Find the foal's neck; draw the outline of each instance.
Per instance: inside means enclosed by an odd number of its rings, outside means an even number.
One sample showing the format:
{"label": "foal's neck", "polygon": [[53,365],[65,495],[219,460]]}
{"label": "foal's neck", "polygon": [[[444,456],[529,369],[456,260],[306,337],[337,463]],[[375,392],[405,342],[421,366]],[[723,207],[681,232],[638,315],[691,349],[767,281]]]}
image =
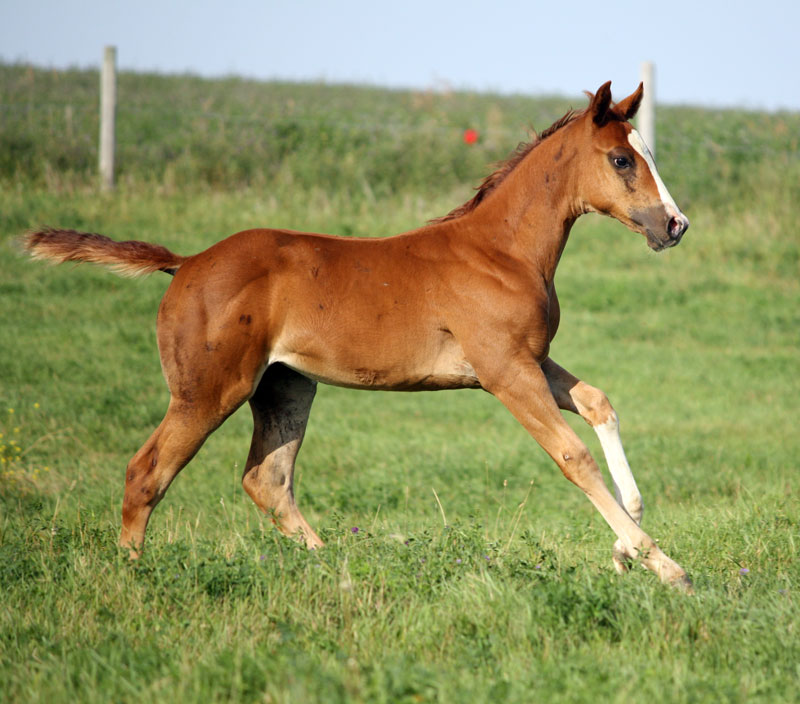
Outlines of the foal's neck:
{"label": "foal's neck", "polygon": [[563,128],[538,144],[501,183],[493,194],[472,213],[477,224],[492,235],[493,243],[537,272],[548,282],[552,282],[556,268],[573,223],[584,211],[577,192],[578,149],[568,141],[573,125]]}

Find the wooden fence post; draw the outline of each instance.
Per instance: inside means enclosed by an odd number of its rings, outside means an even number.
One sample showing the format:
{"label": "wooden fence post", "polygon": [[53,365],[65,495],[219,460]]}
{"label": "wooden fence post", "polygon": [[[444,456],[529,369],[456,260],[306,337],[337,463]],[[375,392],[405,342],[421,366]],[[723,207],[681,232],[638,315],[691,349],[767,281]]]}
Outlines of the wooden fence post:
{"label": "wooden fence post", "polygon": [[111,190],[114,186],[115,121],[116,103],[116,47],[105,46],[100,81],[100,129],[99,162],[100,184],[102,190]]}
{"label": "wooden fence post", "polygon": [[655,110],[655,70],[652,62],[646,61],[641,64],[641,79],[644,85],[644,93],[641,105],[638,114],[638,129],[644,141],[652,153],[655,157],[656,149]]}

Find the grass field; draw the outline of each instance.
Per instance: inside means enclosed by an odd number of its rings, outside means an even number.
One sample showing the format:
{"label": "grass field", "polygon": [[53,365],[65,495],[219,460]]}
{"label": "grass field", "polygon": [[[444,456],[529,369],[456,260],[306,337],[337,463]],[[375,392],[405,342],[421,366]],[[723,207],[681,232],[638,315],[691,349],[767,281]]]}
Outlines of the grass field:
{"label": "grass field", "polygon": [[[551,354],[560,364],[606,391],[619,412],[626,449],[645,501],[644,527],[693,577],[697,593],[690,597],[666,588],[641,568],[619,578],[611,566],[612,534],[596,511],[496,401],[481,391],[397,394],[320,387],[296,475],[298,503],[328,545],[312,554],[276,533],[239,486],[250,437],[249,411],[241,409],[212,437],[175,483],[152,517],[145,557],[131,565],[116,547],[125,464],[161,418],[167,399],[155,348],[154,319],[167,276],[129,281],[88,266],[50,268],[25,260],[13,242],[26,228],[44,223],[155,241],[188,255],[246,226],[267,225],[376,237],[412,228],[466,200],[490,160],[504,156],[525,135],[526,111],[539,129],[582,100],[422,95],[331,86],[279,86],[123,75],[120,91],[136,98],[138,122],[129,124],[119,189],[105,196],[94,190],[92,148],[81,124],[80,95],[90,101],[96,74],[43,72],[3,66],[0,165],[0,702],[237,701],[287,702],[796,701],[800,680],[798,415],[800,411],[800,243],[795,206],[800,200],[799,116],[672,108],[661,113],[660,172],[693,223],[680,247],[656,257],[640,238],[613,221],[587,216],[575,228],[558,273],[563,322]],[[260,141],[252,117],[263,103],[302,115],[307,132]],[[486,136],[476,151],[466,151],[459,132],[476,123]],[[177,117],[165,129],[145,108],[167,104]],[[599,458],[599,445],[583,421],[568,419]],[[73,104],[71,140],[60,141],[65,104]],[[212,124],[190,116],[208,102],[218,120]],[[358,124],[392,122],[366,141]],[[57,105],[50,125],[38,124],[41,104]],[[231,167],[213,170],[229,147]]]}

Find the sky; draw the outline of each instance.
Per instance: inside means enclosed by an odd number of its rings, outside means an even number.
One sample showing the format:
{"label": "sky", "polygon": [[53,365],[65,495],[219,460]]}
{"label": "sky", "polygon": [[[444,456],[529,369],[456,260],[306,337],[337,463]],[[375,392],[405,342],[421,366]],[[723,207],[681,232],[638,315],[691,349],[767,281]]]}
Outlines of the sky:
{"label": "sky", "polygon": [[800,3],[796,0],[663,0],[659,2],[613,2],[609,0],[484,0],[405,0],[388,3],[377,0],[234,0],[215,2],[203,0],[0,0],[0,61],[29,63],[48,68],[99,67],[104,45],[116,45],[119,71],[186,73],[211,77],[237,75],[250,78],[357,83],[402,88],[577,96],[612,79],[615,97],[624,97],[637,86],[643,61],[655,63],[655,95],[658,103],[800,111]]}

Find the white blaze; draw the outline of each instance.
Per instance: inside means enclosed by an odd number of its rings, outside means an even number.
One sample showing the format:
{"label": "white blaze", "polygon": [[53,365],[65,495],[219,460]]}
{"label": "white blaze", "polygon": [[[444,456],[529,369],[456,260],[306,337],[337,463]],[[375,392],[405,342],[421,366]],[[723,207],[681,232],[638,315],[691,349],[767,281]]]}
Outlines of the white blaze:
{"label": "white blaze", "polygon": [[650,170],[655,182],[661,199],[669,215],[682,216],[682,213],[669,193],[658,172],[652,155],[649,149],[639,133],[633,128],[628,136],[628,140],[633,148],[645,161]]}

